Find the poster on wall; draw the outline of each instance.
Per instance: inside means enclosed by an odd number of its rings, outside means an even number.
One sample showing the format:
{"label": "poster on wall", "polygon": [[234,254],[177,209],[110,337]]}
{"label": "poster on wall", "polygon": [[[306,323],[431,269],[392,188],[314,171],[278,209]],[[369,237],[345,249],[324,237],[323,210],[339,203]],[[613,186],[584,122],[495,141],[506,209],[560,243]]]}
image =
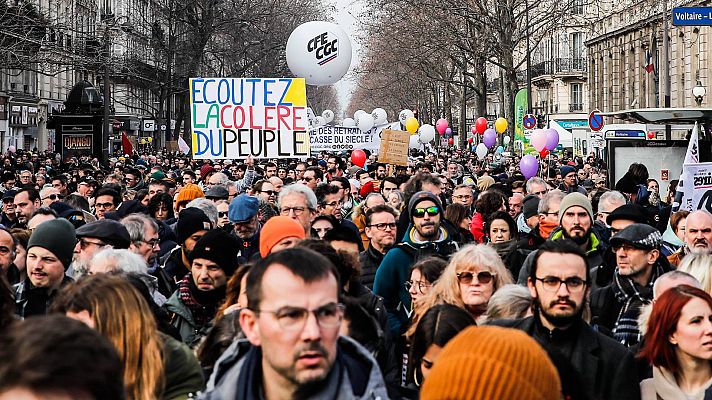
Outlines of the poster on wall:
{"label": "poster on wall", "polygon": [[83,134],[62,134],[62,156],[63,160],[67,160],[76,157],[78,158],[83,155],[92,154],[93,150],[93,134],[89,133]]}

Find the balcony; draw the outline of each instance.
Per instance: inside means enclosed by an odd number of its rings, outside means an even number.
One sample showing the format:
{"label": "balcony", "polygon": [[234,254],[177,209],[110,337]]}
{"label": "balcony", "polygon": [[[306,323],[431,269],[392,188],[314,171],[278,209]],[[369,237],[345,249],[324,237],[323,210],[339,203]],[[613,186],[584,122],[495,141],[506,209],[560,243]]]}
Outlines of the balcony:
{"label": "balcony", "polygon": [[583,104],[581,103],[573,103],[569,104],[569,111],[570,113],[579,112],[583,112]]}
{"label": "balcony", "polygon": [[532,65],[532,80],[541,76],[563,74],[585,74],[587,70],[586,58],[575,57],[577,58],[558,58],[542,62]]}

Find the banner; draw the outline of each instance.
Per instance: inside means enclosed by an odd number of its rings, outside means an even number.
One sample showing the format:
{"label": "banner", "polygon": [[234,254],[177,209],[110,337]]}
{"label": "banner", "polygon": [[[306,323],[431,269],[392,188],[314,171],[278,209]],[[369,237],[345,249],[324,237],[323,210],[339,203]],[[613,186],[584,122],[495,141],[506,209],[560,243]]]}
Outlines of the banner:
{"label": "banner", "polygon": [[689,183],[690,190],[692,193],[690,204],[691,208],[688,210],[692,211],[702,209],[706,210],[712,213],[712,163],[708,162],[709,163],[685,164],[683,169],[686,175],[690,178]]}
{"label": "banner", "polygon": [[189,84],[191,111],[191,131],[193,159],[233,159],[251,156],[257,158],[305,158],[309,156],[309,141],[306,100],[306,86],[303,78],[277,78],[273,79],[261,78],[191,78]]}
{"label": "banner", "polygon": [[405,166],[408,166],[408,156],[410,136],[411,136],[409,132],[397,130],[385,129],[383,132],[379,152],[378,162],[383,163]]}
{"label": "banner", "polygon": [[515,130],[514,141],[518,140],[528,144],[528,140],[525,140],[525,135],[523,123],[524,116],[527,114],[528,106],[527,89],[522,89],[517,92],[515,99],[515,115],[514,119],[515,123]]}
{"label": "banner", "polygon": [[392,124],[388,123],[382,125],[376,126],[365,132],[356,127],[332,126],[323,126],[311,128],[309,133],[311,152],[316,153],[321,151],[334,152],[345,150],[353,150],[358,149],[378,152],[380,147],[382,132]]}
{"label": "banner", "polygon": [[691,135],[683,164],[683,170],[680,176],[672,207],[673,212],[680,210],[694,211],[697,208],[693,208],[693,191],[691,183],[691,178],[685,166],[697,164],[699,160],[699,127],[698,123],[695,123]]}

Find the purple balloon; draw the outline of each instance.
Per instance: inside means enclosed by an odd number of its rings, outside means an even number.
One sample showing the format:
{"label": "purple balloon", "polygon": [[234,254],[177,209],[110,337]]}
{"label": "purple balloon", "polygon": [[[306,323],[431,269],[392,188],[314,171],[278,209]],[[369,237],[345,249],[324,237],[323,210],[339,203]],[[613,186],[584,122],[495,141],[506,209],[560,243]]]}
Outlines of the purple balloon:
{"label": "purple balloon", "polygon": [[449,135],[452,133],[452,129],[449,127],[445,129],[445,133]]}
{"label": "purple balloon", "polygon": [[520,170],[526,179],[536,176],[537,172],[538,172],[539,164],[537,160],[534,156],[530,155],[525,155],[520,162]]}
{"label": "purple balloon", "polygon": [[546,146],[545,146],[547,150],[552,151],[558,146],[559,142],[559,135],[558,133],[555,129],[551,128],[546,130],[546,136]]}
{"label": "purple balloon", "polygon": [[497,135],[495,130],[491,128],[488,129],[484,131],[483,142],[487,148],[492,148],[496,143]]}

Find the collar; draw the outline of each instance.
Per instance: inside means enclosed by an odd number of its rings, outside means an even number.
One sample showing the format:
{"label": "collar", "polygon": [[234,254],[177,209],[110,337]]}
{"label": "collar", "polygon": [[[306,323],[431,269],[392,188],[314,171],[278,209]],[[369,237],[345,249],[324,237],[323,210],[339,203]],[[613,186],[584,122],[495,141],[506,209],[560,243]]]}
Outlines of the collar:
{"label": "collar", "polygon": [[414,244],[423,244],[433,242],[441,242],[449,239],[449,234],[445,228],[441,225],[439,229],[440,231],[439,237],[435,240],[424,240],[426,241],[416,239],[416,235],[417,231],[415,227],[411,225],[411,227],[407,236],[409,241]]}

